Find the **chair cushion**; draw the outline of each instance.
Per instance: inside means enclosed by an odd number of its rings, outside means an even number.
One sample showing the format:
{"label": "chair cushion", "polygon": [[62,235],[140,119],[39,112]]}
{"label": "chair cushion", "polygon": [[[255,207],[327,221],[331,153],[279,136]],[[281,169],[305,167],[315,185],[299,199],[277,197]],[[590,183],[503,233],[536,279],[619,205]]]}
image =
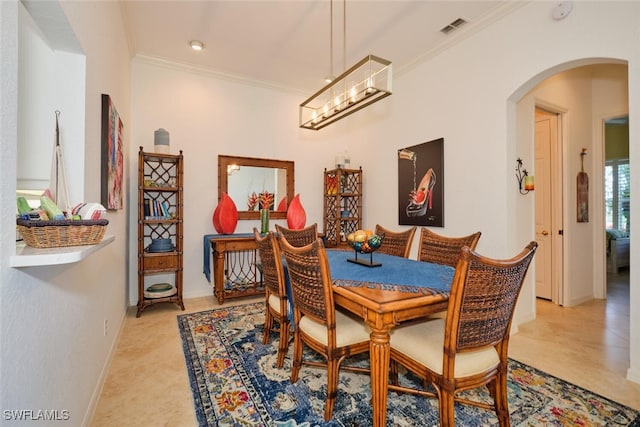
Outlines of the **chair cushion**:
{"label": "chair cushion", "polygon": [[[270,294],[268,302],[270,307],[276,312],[280,314],[283,314],[281,313],[280,312],[280,299],[277,295],[271,294]],[[290,310],[289,305],[287,302],[287,312],[288,314]]]}
{"label": "chair cushion", "polygon": [[[335,314],[336,318],[336,346],[341,347],[370,340],[370,328],[363,321],[354,319],[336,310]],[[326,326],[312,319],[307,316],[303,316],[300,320],[299,324],[300,330],[304,332],[317,341],[328,346],[328,334]]]}
{"label": "chair cushion", "polygon": [[[445,320],[440,318],[402,325],[392,330],[390,341],[391,347],[419,362],[435,373],[441,375],[443,371],[443,356]],[[457,353],[455,360],[455,377],[460,378],[480,373],[499,365],[499,355],[493,346],[489,348],[471,352]]]}

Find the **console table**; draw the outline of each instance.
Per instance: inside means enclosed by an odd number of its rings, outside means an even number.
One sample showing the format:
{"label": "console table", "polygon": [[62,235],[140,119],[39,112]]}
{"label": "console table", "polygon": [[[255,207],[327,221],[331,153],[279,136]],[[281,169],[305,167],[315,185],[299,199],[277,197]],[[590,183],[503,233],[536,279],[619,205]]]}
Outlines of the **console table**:
{"label": "console table", "polygon": [[213,293],[219,304],[223,304],[226,298],[233,298],[264,294],[264,287],[262,283],[257,254],[257,247],[252,233],[242,233],[229,235],[211,234],[205,235],[203,240],[204,252],[204,265],[203,272],[209,281],[211,281],[211,254],[213,259]]}

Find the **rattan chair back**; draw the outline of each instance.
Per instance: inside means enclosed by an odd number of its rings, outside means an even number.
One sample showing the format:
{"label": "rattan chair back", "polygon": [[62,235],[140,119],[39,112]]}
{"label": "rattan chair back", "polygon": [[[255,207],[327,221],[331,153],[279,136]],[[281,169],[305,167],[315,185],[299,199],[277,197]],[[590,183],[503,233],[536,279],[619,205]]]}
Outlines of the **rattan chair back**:
{"label": "rattan chair back", "polygon": [[278,235],[283,236],[287,239],[288,243],[295,247],[300,247],[308,245],[314,242],[318,237],[317,226],[317,222],[301,229],[290,229],[282,226],[278,224],[275,225],[276,231]]}
{"label": "rattan chair back", "polygon": [[407,258],[409,257],[410,252],[413,240],[417,227],[415,226],[401,232],[395,232],[385,228],[377,223],[376,225],[374,233],[380,236],[384,236],[382,244],[377,252]]}
{"label": "rattan chair back", "polygon": [[269,292],[273,294],[286,296],[285,280],[281,253],[278,240],[272,231],[262,236],[255,227],[253,230],[261,265],[262,277],[262,283]]}
{"label": "rattan chair back", "polygon": [[417,260],[452,266],[456,266],[461,253],[461,249],[466,246],[475,251],[482,232],[477,232],[467,236],[457,237],[452,237],[441,235],[423,227],[421,230],[420,243],[420,247]]}
{"label": "rattan chair back", "polygon": [[286,282],[279,243],[274,233],[270,232],[262,236],[255,227],[253,231],[258,253],[260,260],[262,282],[265,288],[265,322],[262,343],[267,345],[271,332],[279,332],[279,345],[276,366],[281,369],[288,349],[290,338],[289,302],[286,289]]}
{"label": "rattan chair back", "polygon": [[294,317],[303,316],[308,316],[330,327],[335,327],[335,317],[331,314],[334,310],[333,305],[333,293],[331,287],[331,281],[327,259],[321,239],[316,239],[313,243],[300,247],[296,247],[289,242],[285,235],[281,233],[280,238],[281,248],[285,256],[289,277],[294,308]]}
{"label": "rattan chair back", "polygon": [[[524,279],[537,247],[537,242],[531,242],[516,256],[508,260],[497,260],[483,256],[467,247],[463,247],[453,280],[445,329],[450,333],[445,343],[445,355],[478,349],[483,347],[494,346],[508,341],[511,323],[516,304]],[[503,355],[506,359],[506,348]]]}

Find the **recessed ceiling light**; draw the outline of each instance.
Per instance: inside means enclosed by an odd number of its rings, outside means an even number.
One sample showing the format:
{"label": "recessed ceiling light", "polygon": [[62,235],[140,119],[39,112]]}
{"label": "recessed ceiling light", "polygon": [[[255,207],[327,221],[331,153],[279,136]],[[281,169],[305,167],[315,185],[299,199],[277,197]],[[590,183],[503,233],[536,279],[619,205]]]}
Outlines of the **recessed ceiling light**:
{"label": "recessed ceiling light", "polygon": [[190,42],[190,47],[195,51],[200,51],[204,49],[204,45],[202,42],[195,40],[194,40]]}

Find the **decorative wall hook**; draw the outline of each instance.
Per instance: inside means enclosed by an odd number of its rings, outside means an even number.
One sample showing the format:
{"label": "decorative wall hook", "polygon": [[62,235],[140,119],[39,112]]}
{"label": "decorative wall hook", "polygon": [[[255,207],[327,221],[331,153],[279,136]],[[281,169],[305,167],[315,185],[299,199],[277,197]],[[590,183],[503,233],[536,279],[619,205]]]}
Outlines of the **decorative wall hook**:
{"label": "decorative wall hook", "polygon": [[516,176],[518,181],[519,189],[520,194],[525,195],[530,191],[534,191],[534,177],[528,174],[527,170],[522,168],[523,166],[522,158],[518,158],[517,161]]}

